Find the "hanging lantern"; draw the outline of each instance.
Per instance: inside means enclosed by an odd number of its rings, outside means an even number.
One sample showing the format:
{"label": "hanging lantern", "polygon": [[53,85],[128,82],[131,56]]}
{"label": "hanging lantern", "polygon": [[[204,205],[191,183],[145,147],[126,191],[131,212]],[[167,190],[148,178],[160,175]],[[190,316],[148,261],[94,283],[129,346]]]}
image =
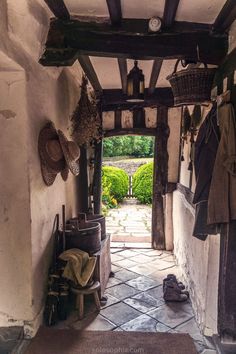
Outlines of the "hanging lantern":
{"label": "hanging lantern", "polygon": [[127,76],[127,101],[134,102],[139,102],[144,101],[144,87],[145,89],[144,82],[144,76],[141,69],[138,68],[138,63],[136,59],[134,62],[134,66],[131,70]]}

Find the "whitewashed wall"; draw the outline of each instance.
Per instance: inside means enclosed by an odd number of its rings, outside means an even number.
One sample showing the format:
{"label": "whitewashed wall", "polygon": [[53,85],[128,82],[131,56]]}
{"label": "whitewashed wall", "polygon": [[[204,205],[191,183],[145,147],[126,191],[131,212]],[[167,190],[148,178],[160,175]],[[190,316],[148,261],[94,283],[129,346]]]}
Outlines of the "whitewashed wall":
{"label": "whitewashed wall", "polygon": [[[201,328],[206,335],[211,335],[217,332],[217,313],[219,264],[220,235],[209,235],[206,241],[202,241],[192,236],[195,217],[195,209],[185,198],[181,192],[175,191],[173,195],[173,216],[174,252],[179,265],[182,278],[187,285],[191,295],[191,299],[197,320]],[[190,186],[190,172],[188,168],[190,160],[190,151],[191,149],[190,136],[188,136],[184,144],[184,148],[182,154],[185,160],[181,162],[180,175],[180,183],[189,189]],[[206,107],[202,109],[203,121],[211,107]],[[193,176],[191,190],[194,194],[196,183],[194,171]]]}
{"label": "whitewashed wall", "polygon": [[0,5],[0,119],[1,128],[0,135],[1,164],[0,171],[0,193],[1,199],[0,210],[0,266],[2,270],[0,301],[0,326],[23,325],[27,335],[32,335],[41,321],[44,302],[48,268],[51,260],[52,246],[51,238],[52,224],[56,213],[61,213],[61,204],[66,204],[68,217],[76,212],[76,194],[74,178],[71,174],[66,184],[59,175],[51,188],[44,185],[41,175],[37,146],[39,132],[47,120],[52,120],[55,124],[57,129],[62,129],[68,137],[69,118],[73,111],[80,95],[81,69],[78,64],[71,68],[45,68],[38,64],[38,60],[42,52],[48,29],[49,19],[51,15],[43,0],[26,0],[1,0]]}

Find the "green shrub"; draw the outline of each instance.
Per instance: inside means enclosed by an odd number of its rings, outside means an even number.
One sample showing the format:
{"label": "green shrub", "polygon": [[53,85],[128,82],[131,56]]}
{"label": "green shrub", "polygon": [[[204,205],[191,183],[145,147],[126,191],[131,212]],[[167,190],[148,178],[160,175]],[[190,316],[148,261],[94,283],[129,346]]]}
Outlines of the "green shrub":
{"label": "green shrub", "polygon": [[142,203],[146,204],[150,204],[152,201],[153,178],[153,162],[147,164],[145,164],[139,167],[136,171],[133,176],[133,195]]}
{"label": "green shrub", "polygon": [[120,203],[127,194],[128,190],[128,177],[127,173],[123,170],[119,168],[111,166],[104,166],[102,169],[102,181],[103,191],[106,187],[109,189],[110,195],[114,196],[115,199]]}
{"label": "green shrub", "polygon": [[104,207],[104,211],[111,208],[116,208],[117,206],[117,201],[114,197],[110,192],[111,187],[111,183],[108,183],[106,177],[104,177],[103,182],[102,200],[102,206]]}

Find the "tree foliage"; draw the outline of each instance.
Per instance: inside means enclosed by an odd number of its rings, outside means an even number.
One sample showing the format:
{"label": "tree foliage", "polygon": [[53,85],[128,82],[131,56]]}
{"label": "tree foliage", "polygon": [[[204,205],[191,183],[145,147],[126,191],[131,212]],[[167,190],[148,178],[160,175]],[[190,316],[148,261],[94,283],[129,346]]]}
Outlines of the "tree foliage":
{"label": "tree foliage", "polygon": [[138,136],[123,136],[121,137],[116,137],[108,138],[104,139],[104,149],[103,151],[104,157],[125,156],[146,157],[152,157],[154,149],[154,137]]}

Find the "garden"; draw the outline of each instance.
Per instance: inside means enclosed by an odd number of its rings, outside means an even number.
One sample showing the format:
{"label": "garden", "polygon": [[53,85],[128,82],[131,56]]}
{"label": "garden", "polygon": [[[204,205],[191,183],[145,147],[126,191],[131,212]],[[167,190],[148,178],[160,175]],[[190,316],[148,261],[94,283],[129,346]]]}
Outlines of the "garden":
{"label": "garden", "polygon": [[[153,160],[152,162],[154,141],[153,137],[127,136],[124,137],[115,137],[107,139],[104,139],[104,154],[105,160],[102,169],[102,195],[103,213],[106,214],[108,209],[117,208],[118,206],[128,194],[129,186],[129,175],[132,175],[132,196],[138,200],[141,204],[152,204],[153,170]],[[107,161],[109,157],[109,166]],[[117,165],[122,167],[124,168],[117,167]]]}

